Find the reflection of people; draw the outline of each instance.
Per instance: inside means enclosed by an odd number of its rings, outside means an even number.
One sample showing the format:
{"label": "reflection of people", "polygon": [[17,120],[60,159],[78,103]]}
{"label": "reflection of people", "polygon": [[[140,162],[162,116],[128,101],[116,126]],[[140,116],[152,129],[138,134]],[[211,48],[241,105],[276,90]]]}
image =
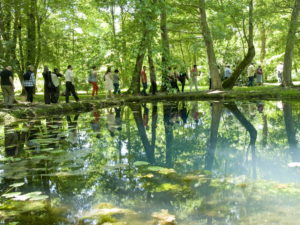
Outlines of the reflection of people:
{"label": "reflection of people", "polygon": [[73,119],[72,121],[71,116],[68,115],[67,118],[66,116],[67,120],[69,133],[68,139],[70,143],[75,144],[77,141],[77,130],[76,128],[78,123],[78,119],[80,115],[81,114],[76,114]]}
{"label": "reflection of people", "polygon": [[116,124],[115,116],[112,110],[112,108],[108,109],[107,112],[106,116],[107,122],[107,128],[110,133],[110,134],[113,138],[115,136]]}
{"label": "reflection of people", "polygon": [[262,113],[264,109],[264,103],[262,102],[258,102],[257,105],[257,109],[259,113]]}
{"label": "reflection of people", "polygon": [[17,156],[21,151],[23,149],[25,140],[24,135],[22,137],[22,133],[15,130],[14,127],[9,126],[5,126],[4,129],[5,138],[4,139],[5,150],[6,156]]}
{"label": "reflection of people", "polygon": [[92,120],[90,124],[91,124],[91,127],[94,132],[97,133],[96,137],[99,138],[100,138],[100,121],[99,123],[100,116],[99,111],[94,111],[93,114],[94,119]]}
{"label": "reflection of people", "polygon": [[122,126],[121,113],[121,108],[115,108],[115,121],[117,129],[117,130],[121,131],[122,130]]}
{"label": "reflection of people", "polygon": [[146,104],[144,104],[142,105],[144,110],[143,113],[143,124],[146,129],[150,128],[149,127],[149,123],[148,125],[149,121],[149,109],[148,109]]}
{"label": "reflection of people", "polygon": [[187,110],[185,103],[183,101],[182,108],[179,113],[180,113],[180,116],[184,124],[188,123],[187,122],[188,117],[189,113]]}
{"label": "reflection of people", "polygon": [[194,101],[193,103],[192,101],[192,106],[191,113],[194,120],[196,124],[197,125],[198,125],[200,116],[198,115],[200,115],[198,109],[198,102]]}

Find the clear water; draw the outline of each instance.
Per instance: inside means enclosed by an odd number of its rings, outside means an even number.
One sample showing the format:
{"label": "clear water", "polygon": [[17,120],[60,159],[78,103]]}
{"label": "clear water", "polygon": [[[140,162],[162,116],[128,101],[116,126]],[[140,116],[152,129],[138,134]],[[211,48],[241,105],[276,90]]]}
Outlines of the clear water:
{"label": "clear water", "polygon": [[242,224],[246,225],[283,224],[287,225],[299,224],[300,188],[300,150],[298,144],[300,124],[299,103],[257,101],[253,102],[222,103],[218,102],[164,102],[155,104],[135,105],[94,111],[89,113],[21,121],[14,123],[0,126],[0,192],[0,224],[44,224],[65,224],[166,225],[170,224],[189,225],[211,224],[222,225]]}

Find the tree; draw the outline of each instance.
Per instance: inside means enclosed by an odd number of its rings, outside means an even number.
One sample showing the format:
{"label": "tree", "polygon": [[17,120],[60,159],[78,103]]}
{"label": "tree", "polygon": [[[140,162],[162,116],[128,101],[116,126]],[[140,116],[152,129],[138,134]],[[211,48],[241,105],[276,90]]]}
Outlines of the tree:
{"label": "tree", "polygon": [[232,89],[242,72],[247,68],[252,61],[255,56],[254,36],[253,17],[253,0],[250,0],[249,3],[249,24],[248,26],[249,32],[247,40],[248,46],[248,50],[247,54],[244,58],[239,64],[234,71],[231,77],[223,82],[223,88],[230,89]]}
{"label": "tree", "polygon": [[222,89],[222,85],[218,68],[214,50],[213,42],[210,31],[207,21],[206,8],[205,4],[205,0],[199,0],[200,20],[200,24],[202,31],[203,37],[205,42],[209,67],[209,71],[212,83],[212,89]]}
{"label": "tree", "polygon": [[283,81],[282,85],[285,87],[289,87],[293,86],[291,72],[292,74],[293,55],[294,47],[296,40],[296,35],[298,24],[298,20],[300,9],[300,0],[295,0],[290,22],[286,45],[284,60],[283,80]]}

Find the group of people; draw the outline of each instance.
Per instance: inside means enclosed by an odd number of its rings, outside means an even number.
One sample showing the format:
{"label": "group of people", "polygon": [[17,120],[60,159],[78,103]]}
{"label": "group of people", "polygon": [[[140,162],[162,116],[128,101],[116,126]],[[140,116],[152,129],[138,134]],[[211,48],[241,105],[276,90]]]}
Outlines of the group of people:
{"label": "group of people", "polygon": [[[59,98],[60,94],[60,82],[59,78],[65,77],[66,89],[65,95],[67,104],[69,101],[69,96],[72,94],[77,102],[79,98],[75,90],[75,86],[73,70],[72,65],[68,65],[66,72],[64,77],[55,67],[52,73],[46,65],[44,68],[43,74],[44,84],[44,98],[45,104],[58,103]],[[0,82],[1,84],[5,107],[12,108],[15,100],[15,95],[14,91],[15,87],[13,74],[11,66],[7,66],[0,74]],[[26,101],[33,104],[35,90],[36,86],[36,79],[34,71],[34,67],[31,65],[28,66],[26,71],[23,75],[23,82],[22,84],[26,92]]]}
{"label": "group of people", "polygon": [[[263,71],[261,66],[259,65],[256,69],[253,63],[251,63],[249,67],[247,69],[247,78],[246,85],[249,86],[254,86],[254,85],[255,80],[257,85],[262,85],[263,83]],[[224,70],[224,72],[223,79],[225,80],[231,77],[232,73],[232,71],[230,65],[227,65]]]}
{"label": "group of people", "polygon": [[[183,69],[179,72],[178,73],[177,67],[171,68],[173,67],[168,67],[166,84],[165,84],[169,89],[174,90],[178,92],[180,92],[180,90],[178,86],[178,80],[181,84],[181,92],[184,92],[185,85],[187,80],[191,81],[190,82],[190,90],[192,90],[193,85],[198,92],[198,82],[197,77],[201,75],[197,68],[197,64],[196,66],[195,64],[190,72],[190,79],[185,69]],[[146,70],[148,68],[144,65],[143,68],[141,72],[140,73],[140,78],[142,85],[142,95],[147,95],[147,90],[148,86]],[[152,90],[152,94],[155,94],[155,91]],[[153,83],[151,80],[151,84],[153,85]],[[155,90],[156,88],[157,87],[152,88]]]}

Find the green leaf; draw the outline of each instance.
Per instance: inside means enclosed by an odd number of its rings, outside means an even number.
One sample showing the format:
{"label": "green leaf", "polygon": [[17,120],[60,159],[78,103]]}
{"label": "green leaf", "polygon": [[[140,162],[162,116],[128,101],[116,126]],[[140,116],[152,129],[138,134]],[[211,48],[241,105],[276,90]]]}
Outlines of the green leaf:
{"label": "green leaf", "polygon": [[21,183],[15,183],[11,185],[10,186],[10,187],[14,187],[14,188],[22,186],[26,183],[23,182],[19,182]]}

